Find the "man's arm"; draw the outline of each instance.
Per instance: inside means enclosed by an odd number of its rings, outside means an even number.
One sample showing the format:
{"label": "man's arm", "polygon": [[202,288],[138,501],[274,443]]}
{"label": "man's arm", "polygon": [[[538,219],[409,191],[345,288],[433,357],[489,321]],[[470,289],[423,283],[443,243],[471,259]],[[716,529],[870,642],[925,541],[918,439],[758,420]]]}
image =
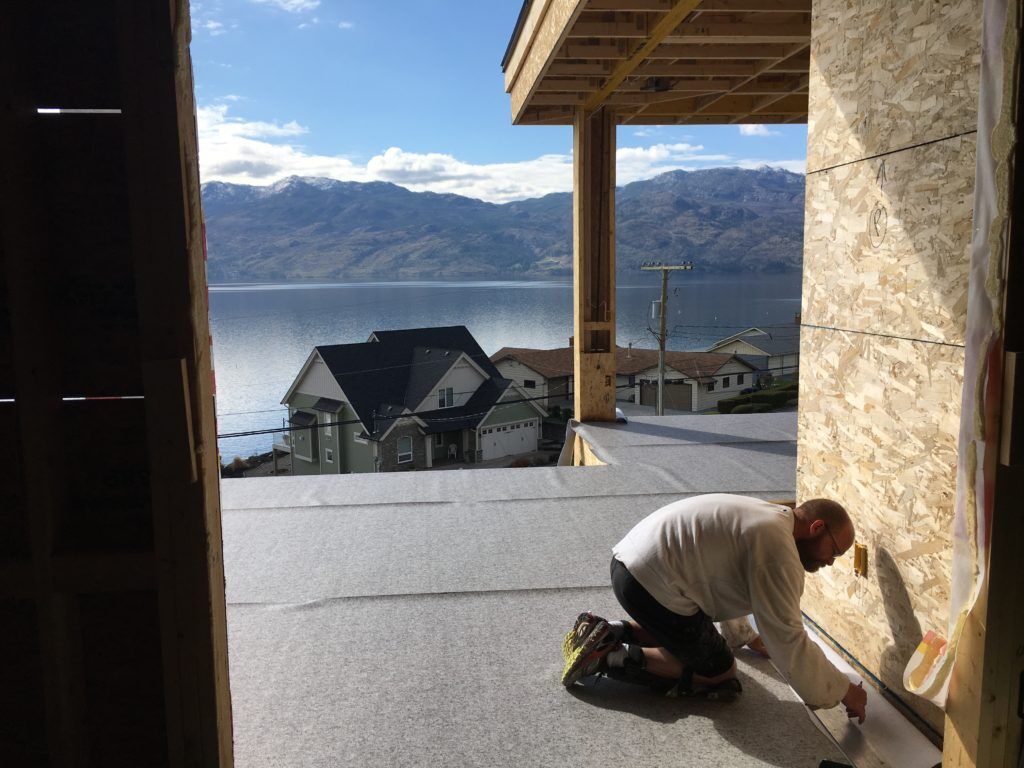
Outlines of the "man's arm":
{"label": "man's arm", "polygon": [[764,642],[750,624],[746,616],[740,618],[720,621],[720,629],[723,636],[730,648],[736,649],[747,646],[765,658],[770,657]]}
{"label": "man's arm", "polygon": [[830,708],[844,702],[850,716],[856,716],[862,722],[865,715],[866,693],[858,686],[853,686],[846,677],[827,660],[822,651],[807,635],[800,610],[803,573],[773,563],[757,569],[751,576],[750,589],[753,611],[758,628],[773,658],[796,692],[810,706],[816,708]]}

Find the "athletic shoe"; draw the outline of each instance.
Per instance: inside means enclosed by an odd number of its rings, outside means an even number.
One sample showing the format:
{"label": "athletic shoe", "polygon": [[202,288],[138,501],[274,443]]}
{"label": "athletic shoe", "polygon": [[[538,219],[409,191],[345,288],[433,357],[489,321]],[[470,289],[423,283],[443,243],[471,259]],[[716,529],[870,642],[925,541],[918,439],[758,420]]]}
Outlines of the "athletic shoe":
{"label": "athletic shoe", "polygon": [[580,641],[567,660],[562,674],[562,684],[566,687],[570,687],[582,678],[602,671],[602,664],[608,653],[621,645],[615,638],[611,628],[606,621],[597,617],[582,619],[577,630]]}
{"label": "athletic shoe", "polygon": [[587,610],[586,612],[580,613],[573,627],[565,636],[563,643],[563,660],[567,663],[569,660],[582,644],[591,630],[593,624],[604,619]]}

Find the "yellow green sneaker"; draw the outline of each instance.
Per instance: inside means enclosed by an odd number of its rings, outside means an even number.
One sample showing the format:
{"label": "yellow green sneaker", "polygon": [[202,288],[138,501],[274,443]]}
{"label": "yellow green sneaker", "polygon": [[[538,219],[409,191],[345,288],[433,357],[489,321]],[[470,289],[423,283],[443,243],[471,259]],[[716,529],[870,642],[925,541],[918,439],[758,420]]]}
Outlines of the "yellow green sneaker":
{"label": "yellow green sneaker", "polygon": [[579,615],[573,628],[566,636],[563,642],[563,654],[565,661],[562,677],[562,684],[566,687],[570,687],[582,678],[601,671],[601,664],[606,655],[620,645],[607,621],[588,611]]}

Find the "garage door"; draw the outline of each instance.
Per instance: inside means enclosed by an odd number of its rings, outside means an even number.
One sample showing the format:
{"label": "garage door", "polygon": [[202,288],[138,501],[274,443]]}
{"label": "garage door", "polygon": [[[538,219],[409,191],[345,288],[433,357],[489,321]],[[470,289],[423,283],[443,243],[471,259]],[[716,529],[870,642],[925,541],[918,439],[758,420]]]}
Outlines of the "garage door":
{"label": "garage door", "polygon": [[488,427],[481,429],[480,434],[483,456],[483,460],[497,459],[508,456],[535,451],[537,447],[539,423],[538,419]]}
{"label": "garage door", "polygon": [[[687,382],[668,380],[666,384],[665,395],[665,408],[669,410],[692,411],[692,386]],[[657,393],[658,387],[657,382],[651,382],[641,381],[641,405],[656,407],[657,403]]]}

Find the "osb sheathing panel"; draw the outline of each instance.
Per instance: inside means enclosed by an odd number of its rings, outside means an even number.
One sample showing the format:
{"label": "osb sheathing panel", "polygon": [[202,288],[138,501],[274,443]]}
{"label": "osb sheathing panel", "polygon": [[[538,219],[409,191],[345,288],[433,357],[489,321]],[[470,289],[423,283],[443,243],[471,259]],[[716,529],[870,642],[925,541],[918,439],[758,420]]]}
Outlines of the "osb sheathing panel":
{"label": "osb sheathing panel", "polygon": [[943,718],[936,708],[902,690],[902,670],[925,630],[946,631],[951,575],[951,533],[955,492],[956,451],[964,359],[961,347],[805,327],[801,339],[801,351],[797,491],[799,500],[823,496],[838,500],[849,509],[857,530],[857,541],[868,547],[868,577],[855,577],[850,554],[808,578],[803,609],[856,658],[941,731]]}
{"label": "osb sheathing panel", "polygon": [[809,81],[808,146],[807,168],[813,171],[976,129],[980,56],[981,0],[814,0],[812,16],[812,36]]}
{"label": "osb sheathing panel", "polygon": [[975,166],[975,133],[807,175],[806,203],[802,318],[810,324],[957,344],[964,344]]}

